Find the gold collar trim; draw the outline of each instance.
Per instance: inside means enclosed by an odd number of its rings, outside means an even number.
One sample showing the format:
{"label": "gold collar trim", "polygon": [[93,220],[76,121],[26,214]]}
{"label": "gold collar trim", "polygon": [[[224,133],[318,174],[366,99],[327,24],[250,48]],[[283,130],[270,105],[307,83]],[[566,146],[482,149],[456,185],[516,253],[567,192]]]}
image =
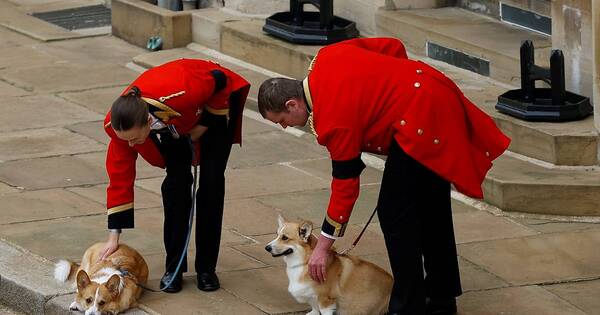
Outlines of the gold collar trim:
{"label": "gold collar trim", "polygon": [[313,104],[310,90],[308,77],[306,77],[303,81],[303,86],[305,97],[308,103],[307,105],[308,105],[311,112],[312,114]]}
{"label": "gold collar trim", "polygon": [[141,99],[145,101],[147,103],[160,109],[162,110],[153,112],[153,114],[164,122],[166,122],[172,117],[178,117],[182,115],[168,106],[154,99],[145,97],[141,97]]}
{"label": "gold collar trim", "polygon": [[314,111],[309,85],[308,78],[307,76],[303,81],[303,87],[305,96],[307,103],[308,109],[310,112],[307,122],[308,122],[310,127],[311,131],[316,138],[318,138],[318,135],[314,126],[314,121],[313,117]]}

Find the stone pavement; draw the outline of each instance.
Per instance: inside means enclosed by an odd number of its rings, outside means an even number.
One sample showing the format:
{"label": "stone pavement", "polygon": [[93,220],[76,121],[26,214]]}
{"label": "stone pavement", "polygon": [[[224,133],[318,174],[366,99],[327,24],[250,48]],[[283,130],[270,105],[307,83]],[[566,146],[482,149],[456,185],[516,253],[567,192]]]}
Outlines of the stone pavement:
{"label": "stone pavement", "polygon": [[[319,227],[328,199],[330,164],[326,151],[315,143],[313,136],[299,131],[286,132],[263,121],[255,111],[256,89],[262,80],[272,74],[214,53],[199,52],[198,45],[151,54],[109,35],[44,42],[1,26],[0,29],[0,205],[0,303],[28,313],[64,314],[72,297],[72,288],[52,281],[52,262],[60,258],[78,260],[88,245],[106,238],[104,158],[107,140],[102,128],[103,115],[119,92],[140,73],[135,70],[185,56],[214,59],[245,76],[253,85],[244,124],[244,145],[233,150],[226,175],[227,187],[221,253],[217,270],[222,284],[222,290],[210,293],[196,290],[194,272],[186,273],[184,290],[180,294],[144,293],[141,307],[129,314],[295,314],[307,311],[307,306],[295,302],[287,292],[287,281],[282,260],[273,258],[264,251],[264,245],[274,237],[278,212],[289,218],[310,219]],[[459,299],[460,314],[600,314],[600,256],[596,251],[600,244],[600,224],[567,222],[559,218],[510,215],[454,193],[454,219],[464,293]],[[162,220],[160,189],[163,171],[149,166],[140,159],[136,184],[136,229],[124,231],[122,240],[139,250],[150,266],[150,287],[156,287],[163,271]],[[362,191],[345,238],[338,242],[337,248],[345,248],[359,232],[375,204],[382,172],[375,159],[361,177]],[[375,221],[352,253],[374,262],[389,270],[381,231]],[[457,81],[474,98],[493,95],[498,87],[488,80],[454,68],[436,64]],[[55,7],[80,1],[31,1],[24,2],[28,9],[35,5]],[[0,8],[8,8],[18,14],[18,1],[0,0]]]}

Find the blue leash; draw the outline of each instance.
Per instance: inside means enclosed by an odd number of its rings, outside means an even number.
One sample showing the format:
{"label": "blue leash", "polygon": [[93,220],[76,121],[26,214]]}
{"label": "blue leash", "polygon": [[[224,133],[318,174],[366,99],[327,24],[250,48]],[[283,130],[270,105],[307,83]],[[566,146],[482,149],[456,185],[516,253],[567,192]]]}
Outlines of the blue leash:
{"label": "blue leash", "polygon": [[[193,179],[192,192],[191,190],[192,198],[192,204],[190,209],[190,213],[188,227],[188,232],[185,245],[180,257],[178,264],[173,275],[170,280],[166,283],[164,287],[159,289],[159,291],[163,291],[170,286],[175,279],[180,269],[189,247],[189,243],[191,236],[192,229],[193,223],[193,219],[196,208],[196,185],[197,179],[198,165],[194,165]],[[195,148],[192,141],[189,138],[192,155],[192,162],[194,161],[195,155]],[[158,292],[145,287],[139,285],[143,288],[149,290],[153,292]]]}

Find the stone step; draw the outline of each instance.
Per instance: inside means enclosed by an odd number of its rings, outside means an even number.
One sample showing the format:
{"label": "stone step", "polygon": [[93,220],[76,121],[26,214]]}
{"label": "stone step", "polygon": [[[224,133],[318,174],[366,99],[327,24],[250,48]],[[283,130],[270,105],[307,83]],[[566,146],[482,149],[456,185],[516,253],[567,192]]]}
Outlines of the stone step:
{"label": "stone step", "polygon": [[511,211],[555,215],[582,216],[600,216],[600,171],[597,167],[569,169],[546,168],[505,154],[494,161],[494,165],[488,174],[483,185],[485,201],[505,211]]}
{"label": "stone step", "polygon": [[[504,210],[512,211],[558,215],[584,216],[595,215],[600,215],[600,170],[595,167],[572,167],[568,169],[554,168],[547,168],[509,156],[510,153],[497,158],[483,185],[485,201]],[[246,108],[257,112],[256,99],[256,89],[264,79],[268,78],[273,73],[262,72],[252,69],[241,62],[233,60],[228,56],[221,55],[197,44],[192,44],[185,48],[174,49],[153,53],[148,53],[137,56],[132,60],[138,65],[145,67],[152,67],[180,57],[207,59],[212,60],[232,69],[243,75],[252,85],[252,90]],[[303,130],[307,133],[302,138],[314,143],[314,138],[308,130]],[[253,117],[260,117],[258,113]]]}
{"label": "stone step", "polygon": [[442,60],[500,81],[520,86],[520,76],[519,53],[521,42],[528,39],[533,41],[536,55],[536,65],[548,65],[551,45],[551,38],[537,33],[503,23],[497,20],[456,7],[446,7],[437,9],[395,10],[391,11],[380,9],[376,14],[377,34],[396,37],[403,40],[408,50],[423,55]]}
{"label": "stone step", "polygon": [[[598,141],[591,117],[581,121],[556,124],[525,122],[497,112],[494,108],[498,96],[508,89],[514,88],[446,64],[418,56],[411,56],[411,58],[420,59],[433,64],[458,83],[468,97],[495,119],[500,128],[512,138],[511,151],[550,163],[560,165],[597,165],[597,147]],[[306,74],[306,69],[320,46],[293,45],[272,37],[262,31],[264,20],[247,18],[216,9],[206,9],[192,14],[192,36],[195,42],[244,61],[301,80]]]}

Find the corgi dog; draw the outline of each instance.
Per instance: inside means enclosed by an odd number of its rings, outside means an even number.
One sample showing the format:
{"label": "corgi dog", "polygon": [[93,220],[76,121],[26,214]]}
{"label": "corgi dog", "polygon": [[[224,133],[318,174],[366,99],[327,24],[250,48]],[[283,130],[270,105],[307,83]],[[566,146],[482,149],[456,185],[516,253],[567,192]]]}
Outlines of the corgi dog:
{"label": "corgi dog", "polygon": [[106,259],[99,261],[105,243],[96,243],[87,249],[84,254],[80,265],[64,260],[57,262],[55,266],[54,276],[56,280],[63,282],[75,278],[76,292],[75,300],[70,306],[70,310],[84,311],[86,315],[115,315],[137,305],[137,301],[144,290],[138,284],[145,285],[149,274],[148,267],[142,256],[134,249],[124,244],[120,244],[117,250]]}
{"label": "corgi dog", "polygon": [[306,315],[331,315],[335,314],[344,315],[369,315],[386,314],[393,284],[393,279],[391,275],[381,268],[374,264],[353,256],[337,254],[333,248],[326,269],[326,279],[322,284],[312,280],[309,273],[308,262],[317,242],[317,238],[311,234],[313,227],[311,222],[287,222],[283,217],[279,215],[277,237],[264,248],[275,257],[282,256],[287,265],[286,270],[289,281],[288,290],[293,297],[300,303],[308,303],[313,309]]}

